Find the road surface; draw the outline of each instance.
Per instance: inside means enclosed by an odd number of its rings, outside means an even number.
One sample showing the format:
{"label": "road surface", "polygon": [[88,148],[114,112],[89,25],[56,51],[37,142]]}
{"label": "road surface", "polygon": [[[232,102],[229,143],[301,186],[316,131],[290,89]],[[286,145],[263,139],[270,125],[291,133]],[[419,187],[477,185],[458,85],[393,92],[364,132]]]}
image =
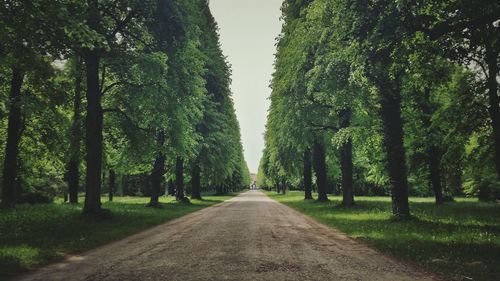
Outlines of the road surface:
{"label": "road surface", "polygon": [[166,280],[233,280],[237,281],[256,280],[301,280],[436,280],[432,276],[414,267],[385,256],[366,246],[349,238],[340,232],[322,225],[282,204],[275,202],[259,191],[251,190],[223,203],[199,211],[127,238],[48,266],[19,277],[15,280]]}

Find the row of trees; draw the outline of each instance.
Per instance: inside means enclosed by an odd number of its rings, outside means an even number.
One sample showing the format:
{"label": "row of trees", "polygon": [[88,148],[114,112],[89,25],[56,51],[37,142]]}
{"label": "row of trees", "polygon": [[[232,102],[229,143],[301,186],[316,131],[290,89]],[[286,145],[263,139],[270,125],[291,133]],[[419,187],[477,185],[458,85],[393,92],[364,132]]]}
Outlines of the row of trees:
{"label": "row of trees", "polygon": [[288,186],[305,188],[305,198],[310,199],[314,172],[319,201],[327,200],[329,191],[337,191],[343,193],[343,206],[354,205],[354,194],[391,194],[393,214],[397,216],[410,216],[408,195],[434,195],[439,205],[450,195],[466,194],[489,200],[499,196],[500,162],[500,99],[498,91],[500,36],[500,2],[491,0],[472,1],[458,0],[436,1],[286,0],[282,7],[284,24],[278,44],[272,87],[271,104],[265,137],[266,145],[259,169],[259,185],[285,190]]}
{"label": "row of trees", "polygon": [[211,14],[206,0],[183,1],[179,0],[88,0],[36,1],[5,1],[0,6],[0,94],[1,145],[5,152],[2,161],[2,206],[8,208],[27,201],[33,201],[66,191],[72,204],[77,202],[81,178],[84,170],[85,196],[84,213],[101,215],[101,195],[104,188],[109,192],[111,201],[118,184],[122,190],[133,184],[150,187],[142,190],[151,196],[151,206],[157,206],[159,196],[164,194],[167,181],[170,191],[181,201],[187,200],[184,189],[184,181],[190,181],[190,197],[200,199],[202,190],[214,190],[219,194],[245,186],[250,180],[240,140],[240,132],[230,91],[230,68],[220,48],[217,25]]}

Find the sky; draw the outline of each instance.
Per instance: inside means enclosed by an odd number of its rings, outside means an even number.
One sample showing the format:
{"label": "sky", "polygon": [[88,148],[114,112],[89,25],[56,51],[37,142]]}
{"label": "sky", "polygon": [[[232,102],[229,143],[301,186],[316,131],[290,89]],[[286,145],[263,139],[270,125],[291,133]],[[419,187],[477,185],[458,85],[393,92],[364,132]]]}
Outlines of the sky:
{"label": "sky", "polygon": [[267,116],[267,111],[270,104],[269,97],[271,90],[269,86],[273,69],[276,39],[281,30],[280,11],[282,0],[210,0],[210,8],[219,26],[220,39],[223,51],[232,67],[232,89],[236,112],[241,127],[242,141],[245,152],[245,158],[252,173],[256,174],[264,145],[263,135]]}

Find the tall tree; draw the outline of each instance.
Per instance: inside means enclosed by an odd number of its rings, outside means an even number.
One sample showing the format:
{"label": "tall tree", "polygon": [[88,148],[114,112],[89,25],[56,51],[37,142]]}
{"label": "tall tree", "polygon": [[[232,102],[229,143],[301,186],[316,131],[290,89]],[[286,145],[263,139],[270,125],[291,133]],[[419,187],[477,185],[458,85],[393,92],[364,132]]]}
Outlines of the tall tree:
{"label": "tall tree", "polygon": [[0,42],[1,63],[11,69],[10,78],[8,125],[3,169],[2,186],[3,193],[2,206],[6,208],[12,208],[20,198],[21,193],[18,178],[18,164],[19,146],[23,129],[22,110],[22,89],[27,73],[32,73],[41,67],[45,68],[44,56],[51,54],[58,54],[63,46],[56,41],[57,37],[62,35],[62,28],[60,24],[60,15],[62,6],[57,3],[45,3],[41,1],[9,1],[0,5],[0,26]]}
{"label": "tall tree", "polygon": [[[101,177],[103,153],[103,118],[102,97],[104,93],[100,77],[101,60],[112,51],[118,51],[124,42],[131,43],[137,41],[133,29],[142,27],[144,21],[144,17],[154,7],[150,0],[144,4],[140,1],[125,1],[119,4],[112,0],[101,3],[96,0],[87,0],[85,12],[83,16],[89,31],[96,36],[91,42],[84,45],[82,51],[85,64],[86,82],[86,96],[87,102],[85,126],[86,130],[86,165],[85,202],[83,212],[92,215],[101,215],[102,211],[100,199],[101,193]],[[120,36],[129,40],[119,40]]]}

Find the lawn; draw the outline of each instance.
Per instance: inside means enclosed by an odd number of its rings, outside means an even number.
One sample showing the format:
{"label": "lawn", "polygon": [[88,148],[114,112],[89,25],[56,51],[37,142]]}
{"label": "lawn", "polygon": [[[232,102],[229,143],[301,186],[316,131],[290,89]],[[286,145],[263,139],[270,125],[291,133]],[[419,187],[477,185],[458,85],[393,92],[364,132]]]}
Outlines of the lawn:
{"label": "lawn", "polygon": [[359,197],[355,198],[357,206],[351,209],[340,207],[341,197],[330,197],[331,202],[317,203],[313,201],[303,201],[303,192],[290,192],[285,195],[279,195],[273,192],[267,192],[270,197],[316,219],[372,246],[383,252],[402,259],[420,264],[427,270],[453,280],[500,280],[500,203],[480,203],[472,199],[459,199],[455,202],[439,206],[434,205],[432,198],[410,198],[411,211],[415,218],[408,221],[398,221],[391,219],[391,210],[390,197]]}
{"label": "lawn", "polygon": [[203,200],[192,200],[192,204],[179,203],[170,197],[160,198],[164,208],[146,208],[145,204],[150,200],[144,197],[115,197],[114,202],[107,202],[106,198],[102,198],[104,208],[112,210],[111,217],[107,219],[96,220],[81,216],[82,204],[72,205],[59,202],[45,205],[22,205],[11,211],[0,211],[0,280],[4,280],[16,273],[21,272],[52,260],[74,253],[90,249],[109,242],[122,238],[153,226],[229,199],[234,195],[226,196],[205,196]]}

